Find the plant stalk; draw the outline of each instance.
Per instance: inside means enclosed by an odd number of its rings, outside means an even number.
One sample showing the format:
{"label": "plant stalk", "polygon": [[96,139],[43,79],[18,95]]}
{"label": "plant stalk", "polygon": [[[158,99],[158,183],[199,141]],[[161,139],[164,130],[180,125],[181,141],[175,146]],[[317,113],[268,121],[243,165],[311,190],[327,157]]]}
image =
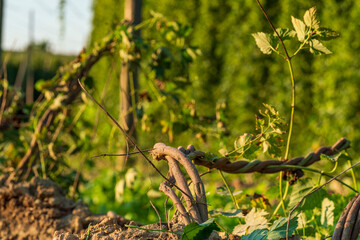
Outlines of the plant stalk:
{"label": "plant stalk", "polygon": [[287,59],[289,69],[291,78],[292,90],[291,110],[291,111],[289,127],[288,137],[287,141],[286,150],[284,158],[285,161],[288,160],[292,133],[293,127],[294,118],[295,106],[295,82],[292,65],[291,61],[290,57],[289,59]]}
{"label": "plant stalk", "polygon": [[227,182],[227,181],[224,176],[221,170],[218,170],[219,173],[229,193],[231,197],[235,207],[237,208],[235,209],[240,209],[240,208],[237,202],[235,197],[232,192]]}

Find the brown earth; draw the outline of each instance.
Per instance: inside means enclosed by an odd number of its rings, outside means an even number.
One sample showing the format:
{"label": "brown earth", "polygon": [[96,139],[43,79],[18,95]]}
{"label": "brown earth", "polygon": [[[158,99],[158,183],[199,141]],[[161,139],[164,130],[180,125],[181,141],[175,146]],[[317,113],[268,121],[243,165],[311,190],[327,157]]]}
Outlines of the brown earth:
{"label": "brown earth", "polygon": [[[69,240],[90,239],[95,240],[100,239],[104,240],[119,239],[179,239],[179,235],[162,232],[148,231],[126,227],[125,225],[141,226],[139,224],[131,221],[117,215],[113,212],[110,212],[106,215],[97,215],[91,212],[86,204],[80,202],[74,202],[70,199],[66,198],[65,192],[51,180],[34,178],[29,182],[25,182],[5,184],[0,176],[0,240],[27,239],[40,239]],[[183,227],[182,223],[171,223],[171,230],[175,232],[181,232]],[[140,227],[150,229],[159,229],[160,223]],[[168,230],[167,224],[161,224],[161,230]]]}

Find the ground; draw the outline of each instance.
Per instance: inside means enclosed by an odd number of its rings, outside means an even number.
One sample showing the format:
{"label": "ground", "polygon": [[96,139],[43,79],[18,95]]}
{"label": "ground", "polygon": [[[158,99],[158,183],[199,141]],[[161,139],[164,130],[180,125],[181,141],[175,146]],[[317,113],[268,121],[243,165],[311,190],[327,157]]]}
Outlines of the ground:
{"label": "ground", "polygon": [[[4,240],[27,239],[36,239],[73,240],[88,239],[96,240],[100,239],[104,240],[119,239],[179,239],[179,235],[162,232],[148,231],[135,228],[126,227],[125,225],[141,226],[142,228],[153,229],[159,229],[160,223],[155,223],[150,225],[144,226],[126,219],[111,211],[106,214],[95,214],[90,211],[87,205],[81,202],[75,202],[68,198],[63,190],[52,181],[46,179],[34,178],[29,182],[24,182],[4,184],[4,177],[0,177],[0,239]],[[170,227],[172,231],[181,232],[183,227],[182,223],[171,223]],[[168,224],[162,222],[161,229],[168,230]]]}

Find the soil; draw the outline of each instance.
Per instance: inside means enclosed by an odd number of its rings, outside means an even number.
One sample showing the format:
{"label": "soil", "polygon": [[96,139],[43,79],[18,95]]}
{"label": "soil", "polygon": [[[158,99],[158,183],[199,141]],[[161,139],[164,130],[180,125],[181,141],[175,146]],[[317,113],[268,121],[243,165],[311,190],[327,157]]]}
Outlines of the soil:
{"label": "soil", "polygon": [[[160,229],[160,223],[144,226],[126,219],[111,211],[106,214],[98,215],[91,212],[86,204],[80,201],[75,202],[68,198],[63,190],[52,181],[47,179],[33,178],[30,182],[10,183],[6,185],[0,176],[0,240],[31,239],[73,240],[88,239],[96,240],[127,239],[179,239],[179,235],[163,232],[147,231],[136,228],[129,228],[124,225],[131,225],[149,229]],[[183,223],[170,223],[171,231],[177,232],[181,232],[183,228]],[[162,223],[161,230],[168,230],[167,224]]]}

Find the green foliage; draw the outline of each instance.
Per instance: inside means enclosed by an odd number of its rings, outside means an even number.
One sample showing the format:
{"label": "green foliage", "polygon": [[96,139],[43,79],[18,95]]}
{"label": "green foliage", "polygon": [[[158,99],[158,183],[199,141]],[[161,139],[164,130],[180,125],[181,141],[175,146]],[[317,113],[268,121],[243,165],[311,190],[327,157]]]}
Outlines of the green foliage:
{"label": "green foliage", "polygon": [[[286,236],[287,226],[288,218],[282,217],[274,222],[269,231],[267,234],[267,239],[272,240],[283,238],[287,237]],[[297,217],[292,217],[294,218],[290,219],[289,229],[288,231],[290,236],[294,233],[296,228],[297,228]]]}
{"label": "green foliage", "polygon": [[259,110],[259,115],[256,115],[256,133],[254,134],[246,133],[240,136],[235,140],[234,145],[235,150],[231,151],[227,156],[233,156],[237,158],[243,158],[251,160],[259,158],[259,153],[268,153],[272,157],[278,158],[281,157],[281,150],[283,143],[282,134],[285,133],[285,126],[283,119],[279,116],[279,112],[272,106],[264,103],[265,111]]}
{"label": "green foliage", "polygon": [[[288,206],[289,209],[293,209],[303,196],[315,189],[316,187],[312,181],[311,179],[299,179],[299,181],[293,187]],[[301,209],[308,210],[315,209],[313,208],[320,207],[321,202],[327,194],[325,190],[321,189],[310,195],[302,202]]]}
{"label": "green foliage", "polygon": [[[328,28],[324,28],[320,27],[320,22],[318,19],[316,8],[312,7],[304,13],[304,22],[301,20],[292,16],[291,17],[291,21],[295,31],[287,29],[279,29],[278,35],[283,41],[288,40],[297,36],[298,41],[301,43],[299,47],[294,54],[295,55],[302,49],[308,45],[309,50],[311,53],[319,55],[324,54],[331,54],[332,52],[325,47],[318,39],[325,40],[330,40],[339,37],[338,33]],[[280,54],[278,48],[280,44],[276,34],[275,35],[260,32],[258,33],[252,34],[255,39],[257,45],[264,54],[270,54],[273,52]]]}
{"label": "green foliage", "polygon": [[250,212],[246,214],[244,218],[245,224],[243,224],[239,225],[234,228],[233,233],[240,236],[245,235],[254,231],[254,230],[258,230],[265,229],[269,226],[269,221],[264,217],[269,214],[264,210],[262,209],[257,209],[253,208]]}
{"label": "green foliage", "polygon": [[197,240],[208,239],[212,232],[213,231],[217,231],[220,229],[219,228],[214,221],[214,219],[210,219],[205,222],[200,224],[193,222],[184,227],[184,232],[181,239],[184,240]]}

